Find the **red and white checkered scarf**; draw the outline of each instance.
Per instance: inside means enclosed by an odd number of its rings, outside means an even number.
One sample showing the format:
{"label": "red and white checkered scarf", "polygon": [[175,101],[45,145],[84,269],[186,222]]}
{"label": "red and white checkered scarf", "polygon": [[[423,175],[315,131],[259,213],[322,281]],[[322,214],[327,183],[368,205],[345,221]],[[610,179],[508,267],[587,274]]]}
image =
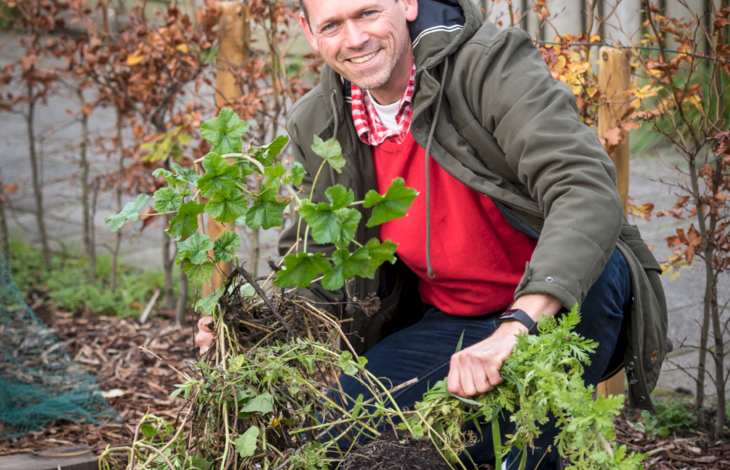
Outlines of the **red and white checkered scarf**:
{"label": "red and white checkered scarf", "polygon": [[411,118],[413,111],[411,101],[413,93],[416,67],[414,62],[409,82],[399,103],[396,119],[398,130],[390,130],[382,123],[374,107],[370,96],[354,84],[351,85],[351,96],[353,120],[360,140],[368,145],[377,146],[387,140],[397,144],[402,143],[410,129]]}

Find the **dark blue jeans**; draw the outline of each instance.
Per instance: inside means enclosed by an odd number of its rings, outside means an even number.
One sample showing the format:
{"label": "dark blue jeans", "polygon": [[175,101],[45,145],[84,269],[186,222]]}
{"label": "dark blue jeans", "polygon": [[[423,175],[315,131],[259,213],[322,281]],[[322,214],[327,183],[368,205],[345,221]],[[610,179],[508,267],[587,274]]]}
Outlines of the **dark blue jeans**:
{"label": "dark blue jeans", "polygon": [[[376,376],[387,378],[394,387],[418,376],[419,382],[396,393],[394,397],[399,406],[411,408],[423,395],[432,384],[448,376],[450,358],[463,332],[463,347],[468,347],[491,336],[498,327],[498,317],[501,312],[475,317],[449,315],[434,307],[428,310],[420,322],[386,338],[364,355],[368,360],[367,369]],[[598,281],[591,287],[581,308],[582,316],[577,332],[587,338],[595,340],[598,344],[596,352],[590,357],[591,365],[585,368],[584,379],[587,384],[596,385],[606,371],[618,340],[625,312],[629,303],[631,286],[628,268],[623,256],[616,249]],[[561,459],[556,450],[548,451],[558,433],[550,420],[542,429],[542,433],[533,443],[535,449],[528,450],[527,470],[562,469]],[[471,457],[477,464],[489,462],[494,458],[491,424],[482,427],[482,439],[468,451]],[[354,398],[363,393],[365,400],[371,396],[363,386],[349,376],[342,376],[341,383],[346,394]],[[517,469],[521,458],[518,449],[512,448],[506,460],[508,470]],[[512,433],[513,425],[506,416],[500,421],[500,429],[503,435]]]}

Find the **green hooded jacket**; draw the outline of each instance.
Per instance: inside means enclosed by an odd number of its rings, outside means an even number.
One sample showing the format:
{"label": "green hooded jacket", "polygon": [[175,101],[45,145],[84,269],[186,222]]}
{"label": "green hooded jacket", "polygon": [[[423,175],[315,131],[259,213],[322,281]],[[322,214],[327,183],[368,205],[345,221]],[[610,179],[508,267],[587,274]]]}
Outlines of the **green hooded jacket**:
{"label": "green hooded jacket", "polygon": [[[419,17],[408,25],[413,42],[416,70],[411,129],[414,138],[445,171],[474,190],[491,198],[512,227],[539,240],[515,293],[515,299],[527,294],[548,294],[558,298],[566,309],[581,303],[601,273],[616,246],[625,257],[632,276],[632,307],[627,333],[628,346],[623,361],[629,383],[630,405],[651,410],[649,395],[656,385],[665,354],[673,348],[667,337],[667,308],[659,276],[661,269],[634,226],[627,224],[617,190],[615,169],[593,130],[582,124],[573,94],[568,86],[554,79],[529,35],[517,27],[500,30],[490,23],[483,23],[480,10],[469,0],[419,0]],[[335,183],[354,190],[357,201],[377,185],[370,147],[359,141],[351,115],[350,84],[325,64],[319,85],[295,104],[287,121],[294,159],[304,166],[308,174],[303,184],[309,194],[314,174],[322,161],[311,149],[314,136],[339,139],[347,163],[341,173],[321,174],[312,202],[325,201],[324,190]],[[328,292],[316,283],[301,293],[346,320],[354,348],[363,353],[389,334],[418,321],[422,312],[415,276],[399,261],[394,267],[386,263],[372,279],[353,277],[341,291]],[[296,241],[298,218],[282,235],[278,246],[284,255]],[[379,236],[379,229],[361,224],[355,238],[361,244]],[[308,251],[331,254],[335,247],[308,241]],[[439,187],[427,187],[426,196],[437,202]],[[366,221],[371,212],[359,206]],[[605,379],[619,371],[621,366],[605,374]],[[449,227],[423,227],[428,232]]]}

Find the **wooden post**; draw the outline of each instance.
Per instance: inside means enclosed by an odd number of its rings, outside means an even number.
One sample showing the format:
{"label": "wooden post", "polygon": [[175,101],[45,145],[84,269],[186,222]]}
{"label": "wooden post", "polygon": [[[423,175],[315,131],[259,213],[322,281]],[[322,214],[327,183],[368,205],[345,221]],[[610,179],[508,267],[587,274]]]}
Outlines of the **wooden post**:
{"label": "wooden post", "polygon": [[[598,135],[602,139],[606,132],[616,126],[617,122],[630,106],[628,97],[624,92],[630,88],[631,71],[629,51],[604,46],[599,49],[599,87],[609,103],[599,108],[598,123]],[[628,131],[621,130],[622,141],[609,155],[616,167],[618,187],[618,191],[622,201],[624,213],[628,215],[628,197],[630,148]],[[625,373],[622,371],[614,377],[598,385],[597,393],[604,396],[624,394]]]}
{"label": "wooden post", "polygon": [[[241,3],[225,1],[218,4],[222,11],[219,22],[219,47],[217,57],[216,88],[215,103],[218,111],[227,102],[242,97],[243,92],[230,69],[244,65],[249,56],[250,34],[249,7]],[[222,224],[210,218],[208,220],[207,233],[212,241],[225,231],[234,229],[234,224]],[[203,290],[204,297],[211,294],[212,290],[220,287],[222,279],[217,269],[213,275],[212,283],[205,283]],[[231,271],[228,263],[220,263],[218,266],[222,272],[227,273]]]}

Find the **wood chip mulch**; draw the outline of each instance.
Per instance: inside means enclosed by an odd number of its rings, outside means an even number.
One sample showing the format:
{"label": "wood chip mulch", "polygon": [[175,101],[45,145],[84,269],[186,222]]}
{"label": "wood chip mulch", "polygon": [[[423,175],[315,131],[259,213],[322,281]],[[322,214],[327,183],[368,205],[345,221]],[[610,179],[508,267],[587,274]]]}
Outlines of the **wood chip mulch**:
{"label": "wood chip mulch", "polygon": [[717,470],[730,469],[730,435],[725,433],[725,441],[712,440],[712,434],[695,430],[683,432],[676,432],[665,438],[648,439],[645,434],[634,427],[638,414],[633,411],[625,411],[615,422],[614,428],[619,442],[626,445],[629,451],[634,451],[648,454],[648,458],[644,462],[645,470],[675,470],[713,469]]}
{"label": "wood chip mulch", "polygon": [[[137,320],[100,316],[88,311],[80,314],[38,311],[39,317],[53,329],[70,354],[94,376],[101,390],[113,395],[106,400],[123,416],[124,423],[98,425],[60,421],[48,424],[40,430],[19,439],[0,441],[0,456],[24,452],[41,451],[87,443],[98,455],[107,445],[117,446],[131,443],[135,425],[147,411],[174,422],[184,402],[182,398],[169,399],[169,395],[182,380],[172,367],[185,372],[187,363],[194,362],[193,327],[179,327],[172,320],[158,316],[151,318],[142,326]],[[627,411],[616,419],[615,428],[618,440],[631,450],[650,454],[645,463],[646,470],[692,470],[697,469],[730,470],[730,435],[725,436],[725,442],[712,440],[710,434],[698,431],[675,433],[664,439],[659,438],[651,439],[633,427],[638,415],[632,411]],[[141,345],[158,355],[163,361],[139,350]]]}
{"label": "wood chip mulch", "polygon": [[[169,399],[169,395],[183,380],[170,366],[184,372],[187,363],[194,361],[193,332],[191,327],[182,328],[169,319],[158,317],[150,318],[143,326],[135,319],[100,316],[89,311],[79,314],[59,312],[37,311],[38,316],[51,327],[72,356],[93,376],[102,392],[108,394],[107,400],[123,418],[123,424],[105,424],[98,426],[93,424],[56,421],[19,439],[0,441],[0,456],[23,452],[40,451],[87,443],[98,455],[108,445],[117,446],[131,443],[135,426],[148,410],[153,414],[174,422],[184,402],[182,398]],[[140,350],[140,345],[158,355],[164,362]]]}

